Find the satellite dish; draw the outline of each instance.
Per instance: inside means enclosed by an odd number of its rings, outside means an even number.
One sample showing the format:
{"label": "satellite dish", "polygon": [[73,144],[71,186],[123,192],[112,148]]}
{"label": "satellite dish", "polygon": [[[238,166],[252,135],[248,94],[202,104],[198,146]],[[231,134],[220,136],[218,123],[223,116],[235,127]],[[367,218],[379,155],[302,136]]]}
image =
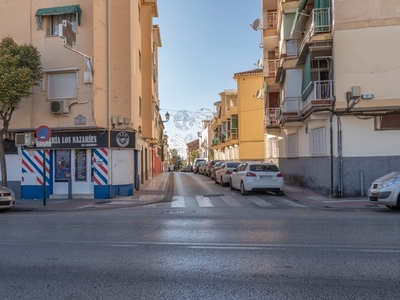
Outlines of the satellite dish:
{"label": "satellite dish", "polygon": [[260,58],[257,63],[256,65],[259,67],[263,67],[263,60],[264,59]]}
{"label": "satellite dish", "polygon": [[262,89],[258,89],[260,90],[257,90],[255,97],[258,99],[260,99],[262,96]]}
{"label": "satellite dish", "polygon": [[260,25],[260,19],[256,19],[251,26],[252,26],[252,28],[256,31],[259,29]]}

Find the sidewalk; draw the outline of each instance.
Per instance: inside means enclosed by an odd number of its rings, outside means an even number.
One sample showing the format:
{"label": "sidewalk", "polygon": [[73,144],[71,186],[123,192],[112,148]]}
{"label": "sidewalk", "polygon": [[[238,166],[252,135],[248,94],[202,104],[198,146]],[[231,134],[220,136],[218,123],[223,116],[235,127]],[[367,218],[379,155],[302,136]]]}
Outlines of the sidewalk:
{"label": "sidewalk", "polygon": [[[166,199],[168,195],[172,196],[173,188],[172,184],[168,189],[170,179],[174,173],[164,172],[159,174],[147,181],[141,186],[139,191],[135,191],[133,196],[129,197],[119,197],[111,199],[66,199],[62,200],[56,199],[46,199],[46,206],[43,205],[43,200],[17,200],[16,205],[13,211],[74,211],[95,210],[126,207],[139,206],[162,201]],[[322,196],[312,191],[303,188],[291,186],[285,186],[285,196],[296,202],[311,206],[313,205],[326,208],[379,208],[380,206],[368,201],[367,197],[345,198],[331,198]]]}
{"label": "sidewalk", "polygon": [[138,191],[134,190],[134,195],[129,197],[118,197],[111,199],[46,199],[46,206],[43,205],[43,199],[33,200],[24,200],[16,199],[16,206],[10,211],[74,211],[95,210],[115,208],[138,206],[162,201],[167,197],[168,191],[168,184],[171,173],[163,172],[148,180],[142,185]]}
{"label": "sidewalk", "polygon": [[322,205],[326,208],[376,208],[383,207],[376,204],[369,202],[367,196],[363,197],[339,198],[331,198],[323,196],[315,192],[299,187],[289,186],[285,186],[285,195],[295,201],[307,204],[316,204],[320,206]]}

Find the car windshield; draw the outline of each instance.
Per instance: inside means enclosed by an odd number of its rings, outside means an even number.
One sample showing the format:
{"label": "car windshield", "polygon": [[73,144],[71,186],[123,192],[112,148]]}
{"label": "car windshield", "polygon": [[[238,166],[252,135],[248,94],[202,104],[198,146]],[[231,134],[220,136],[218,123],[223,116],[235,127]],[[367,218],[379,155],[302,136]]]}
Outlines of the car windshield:
{"label": "car windshield", "polygon": [[277,166],[273,165],[251,165],[250,167],[250,171],[257,172],[278,172],[279,170]]}

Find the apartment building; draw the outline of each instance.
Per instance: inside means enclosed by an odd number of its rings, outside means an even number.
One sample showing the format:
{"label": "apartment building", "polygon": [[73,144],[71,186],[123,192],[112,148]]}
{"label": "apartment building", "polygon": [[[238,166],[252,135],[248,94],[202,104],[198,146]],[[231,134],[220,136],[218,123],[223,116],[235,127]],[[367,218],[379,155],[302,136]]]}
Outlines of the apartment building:
{"label": "apartment building", "polygon": [[214,133],[214,137],[212,141],[212,147],[214,151],[214,158],[218,160],[237,160],[241,161],[256,160],[264,161],[264,128],[263,130],[264,118],[263,85],[263,69],[257,68],[258,69],[235,73],[233,78],[237,83],[237,90],[226,90],[220,94],[221,100],[215,103],[216,113],[212,126]]}
{"label": "apartment building", "polygon": [[[0,20],[2,36],[10,36],[19,44],[27,43],[37,47],[41,55],[44,78],[40,86],[33,88],[31,97],[22,100],[12,119],[8,139],[15,140],[16,147],[7,154],[7,164],[9,184],[18,198],[31,199],[44,197],[44,185],[47,198],[109,198],[134,194],[135,189],[157,172],[154,167],[157,152],[154,148],[160,148],[163,126],[159,112],[158,81],[158,49],[161,45],[160,30],[152,21],[158,15],[157,0],[80,1],[62,0],[16,0],[0,2]],[[37,133],[39,129],[52,134],[47,138],[38,138]]]}
{"label": "apartment building", "polygon": [[400,41],[397,37],[400,30],[400,3],[395,0],[380,1],[368,0],[303,0],[299,1],[279,0],[262,0],[262,29],[263,38],[265,117],[266,159],[275,161],[283,172],[287,183],[302,186],[333,197],[363,196],[374,179],[400,168],[400,158],[398,150],[400,141],[400,86],[395,82],[400,74],[400,60],[396,59]]}

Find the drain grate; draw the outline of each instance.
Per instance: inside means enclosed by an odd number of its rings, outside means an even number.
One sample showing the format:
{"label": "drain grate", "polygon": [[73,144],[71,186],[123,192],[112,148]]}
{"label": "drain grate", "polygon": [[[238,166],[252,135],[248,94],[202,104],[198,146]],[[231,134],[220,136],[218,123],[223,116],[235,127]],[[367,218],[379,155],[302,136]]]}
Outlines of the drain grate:
{"label": "drain grate", "polygon": [[203,195],[203,197],[220,197],[226,195],[224,194],[212,194],[208,195]]}

